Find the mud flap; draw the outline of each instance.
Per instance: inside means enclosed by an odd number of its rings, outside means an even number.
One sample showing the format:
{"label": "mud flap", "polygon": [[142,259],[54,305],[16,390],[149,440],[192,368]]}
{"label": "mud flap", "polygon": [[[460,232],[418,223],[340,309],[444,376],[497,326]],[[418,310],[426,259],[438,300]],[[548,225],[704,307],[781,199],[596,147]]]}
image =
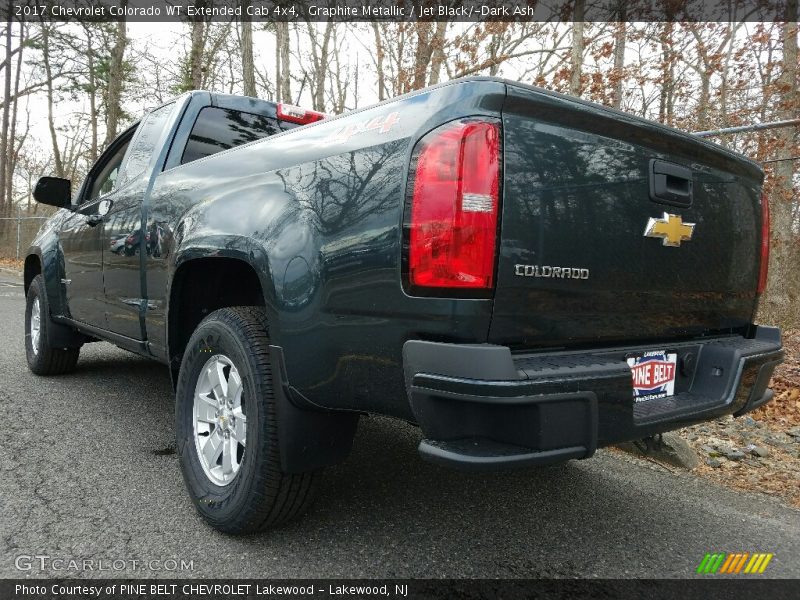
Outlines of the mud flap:
{"label": "mud flap", "polygon": [[360,414],[356,412],[327,410],[311,404],[288,384],[282,348],[278,346],[270,346],[270,357],[278,416],[278,434],[282,472],[287,473],[300,473],[312,471],[337,464],[345,460],[350,453]]}

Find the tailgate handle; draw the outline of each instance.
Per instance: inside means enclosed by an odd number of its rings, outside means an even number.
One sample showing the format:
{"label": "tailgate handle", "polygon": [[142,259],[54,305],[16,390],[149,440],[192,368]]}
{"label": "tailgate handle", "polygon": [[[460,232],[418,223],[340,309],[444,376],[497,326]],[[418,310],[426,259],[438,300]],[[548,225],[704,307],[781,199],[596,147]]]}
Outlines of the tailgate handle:
{"label": "tailgate handle", "polygon": [[652,158],[649,163],[649,181],[650,199],[655,202],[685,207],[692,206],[692,190],[693,186],[691,169],[669,162]]}

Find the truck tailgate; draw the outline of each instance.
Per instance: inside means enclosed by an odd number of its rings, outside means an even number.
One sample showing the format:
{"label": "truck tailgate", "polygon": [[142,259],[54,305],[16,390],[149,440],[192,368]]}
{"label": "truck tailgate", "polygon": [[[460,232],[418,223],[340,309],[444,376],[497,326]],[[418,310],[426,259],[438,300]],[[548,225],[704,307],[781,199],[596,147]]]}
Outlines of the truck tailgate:
{"label": "truck tailgate", "polygon": [[496,291],[489,341],[519,348],[545,346],[567,347],[600,341],[671,340],[710,333],[743,332],[750,325],[756,305],[761,223],[760,193],[763,174],[755,163],[692,136],[632,116],[530,88],[509,84],[502,117],[504,151],[501,234]]}

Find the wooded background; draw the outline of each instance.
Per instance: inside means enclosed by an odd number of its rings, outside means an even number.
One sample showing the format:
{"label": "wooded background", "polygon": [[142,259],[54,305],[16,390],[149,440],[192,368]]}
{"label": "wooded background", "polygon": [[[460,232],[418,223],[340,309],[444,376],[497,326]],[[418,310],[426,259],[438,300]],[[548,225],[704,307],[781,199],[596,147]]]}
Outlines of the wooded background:
{"label": "wooded background", "polygon": [[[581,23],[585,0],[573,0],[573,23],[463,23],[441,22],[316,23],[192,22],[170,25],[166,36],[150,31],[164,24],[16,22],[7,18],[2,29],[2,123],[0,133],[0,217],[48,214],[48,209],[31,201],[31,190],[40,174],[51,174],[79,181],[104,147],[129,124],[140,118],[143,111],[189,89],[206,89],[288,102],[336,114],[449,79],[478,74],[503,76],[608,105],[688,131],[695,131],[799,118],[797,0],[787,0],[785,21],[712,23],[684,22],[626,23],[624,8],[617,10],[619,22]],[[772,251],[768,292],[762,303],[762,319],[788,328],[800,326],[800,190],[798,127],[791,127],[710,138],[759,162],[765,168],[772,215]],[[8,254],[14,232],[11,221],[0,221],[0,256]]]}

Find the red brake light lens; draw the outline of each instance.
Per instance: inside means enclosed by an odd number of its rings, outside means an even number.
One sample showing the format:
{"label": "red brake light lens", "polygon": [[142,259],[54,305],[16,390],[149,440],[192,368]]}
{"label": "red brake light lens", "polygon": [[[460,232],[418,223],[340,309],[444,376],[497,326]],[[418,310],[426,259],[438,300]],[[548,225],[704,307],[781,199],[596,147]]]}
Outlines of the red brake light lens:
{"label": "red brake light lens", "polygon": [[761,233],[760,262],[759,277],[757,289],[757,293],[760,295],[765,291],[767,284],[770,247],[770,227],[769,200],[766,194],[762,193],[761,200],[761,210],[762,214]]}
{"label": "red brake light lens", "polygon": [[328,116],[324,113],[305,109],[292,105],[279,103],[276,110],[278,119],[283,121],[301,124],[309,124],[323,119]]}
{"label": "red brake light lens", "polygon": [[407,267],[409,282],[413,287],[488,290],[493,289],[498,222],[500,162],[500,122],[481,120],[461,120],[443,126],[426,135],[417,145],[412,162],[411,200],[408,241]]}

